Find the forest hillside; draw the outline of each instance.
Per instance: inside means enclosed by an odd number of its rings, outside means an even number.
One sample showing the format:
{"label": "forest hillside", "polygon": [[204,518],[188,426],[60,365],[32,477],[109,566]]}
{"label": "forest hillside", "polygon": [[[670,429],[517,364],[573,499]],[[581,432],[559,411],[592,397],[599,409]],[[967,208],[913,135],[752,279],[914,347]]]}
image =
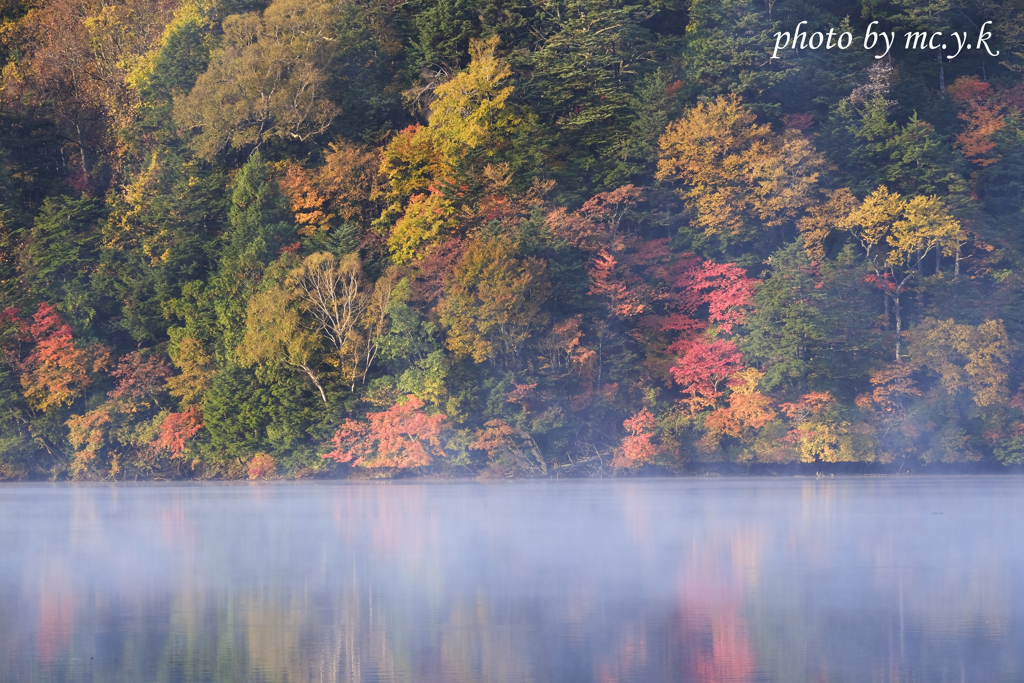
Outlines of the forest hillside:
{"label": "forest hillside", "polygon": [[1003,472],[1024,464],[1024,272],[1024,11],[1019,0],[672,0],[630,3],[604,0],[0,0],[0,479],[385,476],[405,471],[451,476],[580,476],[800,464],[821,472],[845,463],[905,468],[971,462]]}

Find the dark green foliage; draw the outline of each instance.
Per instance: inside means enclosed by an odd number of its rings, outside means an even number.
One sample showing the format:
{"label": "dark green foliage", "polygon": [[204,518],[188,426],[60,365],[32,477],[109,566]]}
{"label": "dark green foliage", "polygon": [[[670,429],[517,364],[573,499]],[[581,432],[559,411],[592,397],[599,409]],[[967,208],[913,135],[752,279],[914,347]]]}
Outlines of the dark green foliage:
{"label": "dark green foliage", "polygon": [[[1005,115],[1003,128],[995,133],[994,138],[1001,158],[996,163],[977,170],[974,175],[975,187],[985,211],[1002,224],[1003,228],[1001,232],[1012,238],[1020,236],[1020,232],[1010,229],[1011,225],[1018,224],[1024,213],[1024,123],[1021,110],[1015,110]],[[1023,248],[1024,243],[1014,241]]]}
{"label": "dark green foliage", "polygon": [[745,355],[757,361],[765,373],[760,386],[769,391],[780,385],[787,385],[793,394],[806,393],[810,379],[823,375],[821,349],[829,340],[826,327],[825,312],[829,308],[821,271],[821,264],[811,262],[807,257],[801,244],[797,242],[774,253],[770,260],[771,272],[759,288],[755,300],[755,311],[746,321],[747,334],[741,347]]}
{"label": "dark green foliage", "polygon": [[168,35],[151,70],[138,86],[143,108],[132,137],[139,146],[136,153],[141,157],[144,153],[144,144],[154,141],[171,142],[177,138],[177,132],[172,119],[174,97],[187,94],[208,65],[210,53],[216,39],[211,31],[212,26],[198,17],[182,23]]}
{"label": "dark green foliage", "polygon": [[35,449],[29,431],[30,424],[27,406],[22,398],[18,381],[10,361],[14,344],[15,326],[11,321],[0,318],[0,480],[23,478],[32,471],[31,455]]}
{"label": "dark green foliage", "polygon": [[96,270],[99,252],[97,245],[100,223],[105,214],[101,202],[84,197],[76,199],[64,195],[58,198],[47,198],[38,212],[25,244],[23,270],[28,282],[29,293],[38,301],[49,301],[84,330],[90,327],[97,312],[98,298],[91,295],[90,280]]}
{"label": "dark green foliage", "polygon": [[[773,91],[792,71],[793,67],[789,59],[770,60],[775,43],[774,32],[783,30],[777,17],[770,16],[765,3],[748,0],[697,0],[690,3],[686,42],[683,52],[684,75],[689,97],[712,99],[717,96],[732,93],[739,94],[747,101],[756,103],[763,107],[772,107],[781,98]],[[809,17],[801,16],[798,21]]]}
{"label": "dark green foliage", "polygon": [[410,65],[416,77],[425,69],[456,69],[467,64],[470,37],[479,36],[479,2],[475,0],[440,0],[436,2],[423,3],[412,19],[415,33],[409,48]]}
{"label": "dark green foliage", "polygon": [[413,294],[408,279],[402,279],[395,288],[387,309],[390,325],[389,330],[382,340],[382,359],[389,363],[396,373],[400,374],[408,368],[426,360],[430,354],[439,348],[438,335],[439,329],[436,323],[426,320],[418,310],[410,304]]}
{"label": "dark green foliage", "polygon": [[533,32],[537,39],[528,53],[513,56],[513,65],[528,75],[515,95],[537,114],[539,143],[548,156],[547,163],[566,192],[583,183],[601,190],[609,190],[629,179],[617,167],[631,133],[631,124],[637,113],[633,107],[636,97],[651,99],[653,93],[634,94],[644,75],[655,71],[659,63],[668,59],[671,41],[661,41],[644,23],[657,13],[656,3],[632,4],[602,0],[575,0],[571,2],[552,2],[537,0],[534,4]]}
{"label": "dark green foliage", "polygon": [[831,391],[868,370],[877,342],[870,328],[881,307],[881,298],[863,284],[864,271],[849,249],[832,260],[818,262],[808,259],[801,242],[797,241],[772,254],[767,272],[754,300],[754,311],[747,317],[741,350],[765,372],[760,386],[767,391],[777,390],[793,399],[810,391]]}
{"label": "dark green foliage", "polygon": [[620,165],[617,177],[623,182],[643,183],[655,174],[658,154],[658,142],[669,122],[678,116],[680,109],[681,92],[683,88],[682,81],[675,77],[669,68],[659,68],[638,82],[632,95],[629,109],[632,115],[628,135],[621,145],[619,155]]}
{"label": "dark green foliage", "polygon": [[65,141],[60,139],[51,121],[29,119],[6,114],[0,107],[0,206],[4,212],[4,220],[9,226],[26,227],[31,224],[34,213],[46,198],[69,192],[62,182],[68,173],[67,164],[61,152],[61,148]]}
{"label": "dark green foliage", "polygon": [[290,456],[296,468],[317,464],[318,459],[309,459],[316,447],[311,445],[310,437],[326,438],[322,425],[332,417],[319,400],[304,384],[300,376],[287,368],[271,365],[247,370],[230,363],[222,368],[214,378],[203,412],[203,418],[209,438],[208,457],[214,462],[230,459],[246,460],[260,450],[276,457]]}
{"label": "dark green foliage", "polygon": [[272,183],[267,167],[257,150],[236,175],[217,271],[211,278],[203,296],[211,299],[216,315],[216,347],[221,358],[231,358],[244,333],[245,312],[249,297],[255,292],[263,276],[264,268],[277,257],[286,239],[294,235],[294,229],[286,220],[286,204]]}
{"label": "dark green foliage", "polygon": [[337,37],[341,50],[331,74],[331,89],[341,110],[332,129],[345,138],[376,144],[391,131],[407,124],[411,117],[402,109],[402,93],[410,84],[406,76],[408,55],[400,49],[399,34],[407,26],[409,19],[388,2],[373,1],[344,3],[338,6]]}
{"label": "dark green foliage", "polygon": [[185,163],[176,155],[166,155],[160,162],[144,197],[131,204],[120,201],[113,202],[112,215],[121,220],[119,225],[112,220],[106,227],[106,239],[113,247],[102,250],[100,266],[93,280],[94,290],[113,294],[123,302],[119,313],[109,323],[119,333],[125,333],[137,343],[161,341],[166,337],[168,305],[182,295],[182,287],[186,282],[208,277],[218,256],[214,238],[225,221],[228,202],[224,194],[225,176],[221,173]]}
{"label": "dark green foliage", "polygon": [[[933,126],[913,113],[903,126],[894,120],[891,112],[896,105],[883,94],[877,93],[869,100],[859,105],[845,99],[836,106],[827,124],[827,133],[833,160],[849,178],[849,184],[856,194],[863,196],[883,184],[902,194],[955,194],[966,192],[966,185],[958,171],[962,164],[949,145],[938,137]],[[851,139],[857,142],[853,145],[842,143]]]}

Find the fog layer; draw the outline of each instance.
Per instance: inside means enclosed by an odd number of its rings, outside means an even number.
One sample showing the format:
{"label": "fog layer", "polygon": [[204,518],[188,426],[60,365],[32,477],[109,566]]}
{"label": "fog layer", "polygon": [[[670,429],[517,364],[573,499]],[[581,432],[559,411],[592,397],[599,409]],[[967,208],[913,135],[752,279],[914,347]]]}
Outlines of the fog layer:
{"label": "fog layer", "polygon": [[482,681],[1018,681],[1024,667],[1024,479],[972,477],[799,480],[726,480],[481,484],[317,484],[109,487],[19,485],[0,487],[0,680],[5,681]]}

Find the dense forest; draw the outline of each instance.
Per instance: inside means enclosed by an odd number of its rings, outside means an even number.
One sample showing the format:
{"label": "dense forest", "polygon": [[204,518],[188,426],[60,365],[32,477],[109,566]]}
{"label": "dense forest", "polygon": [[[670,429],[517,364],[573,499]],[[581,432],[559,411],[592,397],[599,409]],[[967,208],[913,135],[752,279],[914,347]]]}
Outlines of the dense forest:
{"label": "dense forest", "polygon": [[[1019,0],[671,0],[635,3],[582,0],[0,0],[0,479],[387,476],[403,471],[499,477],[685,472],[701,468],[799,464],[825,472],[837,462],[899,467],[975,462],[1001,471],[1024,464],[1024,390],[1019,339],[1024,329],[1024,8]],[[853,34],[848,49],[808,43],[776,48],[801,23],[804,31]],[[940,48],[904,34],[963,33],[976,49]],[[869,25],[896,36],[887,55],[863,46]]]}

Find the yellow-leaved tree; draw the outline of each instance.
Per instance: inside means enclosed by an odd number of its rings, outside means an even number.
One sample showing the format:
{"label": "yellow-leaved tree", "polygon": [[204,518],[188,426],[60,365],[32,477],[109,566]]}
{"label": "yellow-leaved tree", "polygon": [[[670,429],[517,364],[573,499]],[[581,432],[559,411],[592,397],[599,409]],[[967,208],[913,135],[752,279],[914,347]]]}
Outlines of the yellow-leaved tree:
{"label": "yellow-leaved tree", "polygon": [[379,353],[381,340],[387,328],[387,308],[398,279],[393,271],[387,272],[375,283],[369,281],[356,254],[349,254],[339,259],[327,252],[316,252],[288,271],[283,281],[251,297],[248,303],[245,334],[237,350],[238,361],[244,366],[267,362],[283,363],[303,372],[317,388],[324,403],[328,402],[319,368],[326,365],[339,370],[343,381],[353,390],[360,379],[364,382]]}
{"label": "yellow-leaved tree", "polygon": [[282,362],[304,373],[318,390],[324,403],[328,402],[316,367],[322,347],[320,336],[303,326],[299,310],[293,305],[294,294],[279,285],[255,295],[250,299],[247,308],[245,336],[236,351],[237,360],[243,368],[268,360]]}
{"label": "yellow-leaved tree", "polygon": [[189,144],[199,156],[210,160],[226,148],[239,149],[256,146],[271,137],[304,140],[327,129],[339,110],[329,97],[328,72],[340,48],[334,34],[338,15],[333,1],[274,0],[262,14],[252,13],[228,16],[223,22],[224,38],[222,47],[212,53],[207,71],[201,75],[188,95],[175,97],[174,118],[181,130],[196,133]]}
{"label": "yellow-leaved tree", "polygon": [[539,258],[520,255],[518,246],[507,237],[474,239],[445,285],[445,293],[437,308],[440,321],[448,331],[448,346],[456,355],[470,357],[476,362],[491,361],[507,371],[523,365],[522,355],[525,345],[534,333],[546,326],[548,318],[542,306],[550,295],[551,286],[546,263]]}
{"label": "yellow-leaved tree", "polygon": [[485,155],[494,156],[496,136],[517,126],[521,121],[506,104],[514,88],[504,82],[512,76],[510,66],[496,55],[500,37],[495,36],[489,39],[472,41],[470,47],[471,60],[469,68],[435,89],[436,98],[430,105],[429,127],[433,130],[435,146],[447,163],[456,163],[468,149],[483,149]]}
{"label": "yellow-leaved tree", "polygon": [[1013,354],[1013,346],[1002,320],[988,320],[977,326],[956,323],[953,319],[943,320],[927,318],[914,331],[911,349],[911,359],[915,367],[927,369],[938,374],[942,385],[951,396],[966,390],[971,392],[975,404],[980,407],[1001,406],[1009,400],[1009,369]]}
{"label": "yellow-leaved tree", "polygon": [[497,56],[498,38],[471,41],[469,67],[435,89],[427,126],[412,126],[397,134],[384,150],[381,169],[389,184],[387,197],[390,204],[379,221],[390,229],[389,246],[396,263],[406,263],[458,229],[458,215],[466,203],[468,191],[485,181],[484,168],[509,142],[523,121],[507,103],[514,87],[505,83],[513,75],[508,64]]}
{"label": "yellow-leaved tree", "polygon": [[818,179],[829,163],[798,130],[788,129],[780,135],[773,132],[768,124],[756,124],[756,116],[743,106],[739,97],[735,95],[696,105],[682,118],[670,124],[660,141],[661,152],[657,174],[658,179],[677,181],[679,193],[693,215],[693,224],[707,235],[720,235],[741,240],[756,240],[763,232],[797,220],[811,206],[818,202]]}
{"label": "yellow-leaved tree", "polygon": [[[872,280],[884,292],[887,314],[891,302],[895,325],[895,360],[900,362],[903,324],[901,298],[910,281],[922,272],[925,258],[936,250],[959,261],[960,250],[965,241],[965,233],[959,221],[950,214],[941,199],[936,196],[917,196],[905,201],[899,194],[880,186],[840,221],[839,226],[853,235],[864,249],[867,263],[873,273]],[[960,272],[957,264],[956,276]]]}

